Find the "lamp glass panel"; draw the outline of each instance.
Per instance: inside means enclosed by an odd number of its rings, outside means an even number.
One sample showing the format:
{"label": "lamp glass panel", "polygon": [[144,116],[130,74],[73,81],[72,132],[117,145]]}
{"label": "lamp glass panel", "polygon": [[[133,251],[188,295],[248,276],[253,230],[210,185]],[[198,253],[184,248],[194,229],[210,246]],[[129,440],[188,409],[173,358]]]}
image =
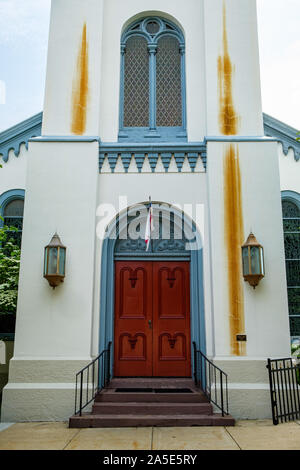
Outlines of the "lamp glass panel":
{"label": "lamp glass panel", "polygon": [[255,275],[259,275],[261,274],[260,257],[260,247],[257,247],[253,246],[250,248],[251,266],[251,274]]}
{"label": "lamp glass panel", "polygon": [[244,247],[243,249],[242,247],[242,251],[243,269],[243,273],[244,275],[248,275],[250,274],[249,265],[248,248],[249,247]]}
{"label": "lamp glass panel", "polygon": [[65,275],[65,265],[66,253],[66,249],[64,248],[60,248],[59,261],[59,274],[63,276]]}
{"label": "lamp glass panel", "polygon": [[44,255],[44,275],[48,274],[47,273],[47,258],[48,250],[49,249],[45,248]]}
{"label": "lamp glass panel", "polygon": [[263,249],[264,248],[260,247],[260,251],[261,265],[261,274],[264,275],[265,275],[264,262],[264,256]]}
{"label": "lamp glass panel", "polygon": [[58,249],[56,248],[49,248],[49,255],[48,270],[48,274],[50,275],[57,274],[57,263]]}

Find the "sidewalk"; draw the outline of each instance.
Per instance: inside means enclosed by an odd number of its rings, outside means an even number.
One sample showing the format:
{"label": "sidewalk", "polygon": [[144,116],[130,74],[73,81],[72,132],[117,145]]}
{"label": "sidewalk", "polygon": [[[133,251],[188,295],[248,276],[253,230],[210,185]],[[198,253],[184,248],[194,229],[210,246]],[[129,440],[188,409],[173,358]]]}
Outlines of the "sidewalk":
{"label": "sidewalk", "polygon": [[56,422],[50,423],[19,423],[8,426],[0,422],[0,450],[300,450],[300,421],[273,426],[272,422],[268,420],[262,421],[238,421],[235,427],[204,427],[170,428],[150,428],[69,429],[67,423]]}

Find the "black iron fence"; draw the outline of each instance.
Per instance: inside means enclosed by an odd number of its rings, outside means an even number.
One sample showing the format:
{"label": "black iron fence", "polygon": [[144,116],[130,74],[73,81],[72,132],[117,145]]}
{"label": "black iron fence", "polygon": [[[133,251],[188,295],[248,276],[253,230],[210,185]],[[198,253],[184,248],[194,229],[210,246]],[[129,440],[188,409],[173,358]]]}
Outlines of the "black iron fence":
{"label": "black iron fence", "polygon": [[111,363],[110,359],[111,351],[111,341],[107,348],[100,353],[98,357],[76,374],[75,399],[75,415],[79,414],[81,417],[83,409],[84,409],[92,402],[100,391],[110,383],[110,371]]}
{"label": "black iron fence", "polygon": [[215,406],[221,410],[222,416],[229,415],[228,394],[228,375],[207,358],[201,351],[197,349],[196,342],[193,343],[194,351],[194,378],[196,386],[200,387],[207,397]]}
{"label": "black iron fence", "polygon": [[293,362],[293,358],[283,358],[281,359],[268,359],[267,369],[268,367],[271,399],[272,415],[274,425],[281,423],[300,419],[300,365]]}

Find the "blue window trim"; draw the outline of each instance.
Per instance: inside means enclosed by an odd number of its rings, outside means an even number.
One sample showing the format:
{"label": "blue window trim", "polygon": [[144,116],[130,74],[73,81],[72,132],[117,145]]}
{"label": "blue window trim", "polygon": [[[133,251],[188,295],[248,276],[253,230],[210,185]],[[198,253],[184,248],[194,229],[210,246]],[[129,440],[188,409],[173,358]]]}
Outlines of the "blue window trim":
{"label": "blue window trim", "polygon": [[[300,194],[297,192],[289,190],[286,190],[281,192],[281,197],[282,201],[288,201],[292,203],[296,204],[300,211]],[[296,314],[290,314],[289,312],[289,318],[296,318],[300,316]],[[289,287],[293,288],[292,286],[288,286],[288,282],[287,281],[286,286],[288,291]],[[285,259],[286,261],[286,257],[285,255]],[[290,337],[293,338],[293,336]],[[290,304],[289,307],[290,309]]]}
{"label": "blue window trim", "polygon": [[299,208],[300,210],[300,194],[294,191],[286,190],[281,192],[281,197],[283,201],[289,201],[295,203]]}
{"label": "blue window trim", "polygon": [[[185,57],[185,39],[180,29],[173,22],[157,17],[148,17],[141,20],[136,21],[129,26],[122,35],[121,43],[120,102],[119,127],[119,133],[118,138],[119,142],[152,142],[158,141],[162,142],[175,141],[183,142],[187,141],[186,111],[186,80]],[[158,45],[158,41],[163,37],[168,37],[166,36],[178,38],[181,57],[181,84],[182,106],[182,127],[156,127],[156,53]],[[147,40],[149,56],[149,127],[124,127],[124,91],[125,69],[125,53],[127,40],[134,36],[142,37]],[[154,35],[149,34],[146,29],[148,21],[156,21],[160,26],[160,31]]]}
{"label": "blue window trim", "polygon": [[[7,204],[12,201],[17,199],[21,199],[24,200],[25,198],[25,190],[19,189],[12,189],[14,190],[9,190],[0,195],[0,214],[3,218],[4,214],[4,210]],[[3,222],[0,218],[0,228],[3,227]]]}

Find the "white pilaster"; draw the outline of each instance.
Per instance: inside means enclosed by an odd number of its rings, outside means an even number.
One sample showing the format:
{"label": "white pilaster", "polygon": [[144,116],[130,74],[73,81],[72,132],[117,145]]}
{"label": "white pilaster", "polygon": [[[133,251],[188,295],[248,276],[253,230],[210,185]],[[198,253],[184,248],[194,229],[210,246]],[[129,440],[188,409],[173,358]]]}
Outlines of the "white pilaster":
{"label": "white pilaster", "polygon": [[[100,95],[102,41],[103,16],[103,8],[104,0],[52,0],[51,17],[48,52],[47,72],[45,94],[43,124],[42,135],[70,135],[74,133],[72,129],[73,109],[73,98],[74,88],[80,79],[80,73],[84,73],[88,91],[87,95],[86,118],[86,125],[81,135],[99,135],[99,123],[100,115],[99,111]],[[82,71],[79,65],[83,39],[84,25],[86,25],[86,62],[87,67]]]}

